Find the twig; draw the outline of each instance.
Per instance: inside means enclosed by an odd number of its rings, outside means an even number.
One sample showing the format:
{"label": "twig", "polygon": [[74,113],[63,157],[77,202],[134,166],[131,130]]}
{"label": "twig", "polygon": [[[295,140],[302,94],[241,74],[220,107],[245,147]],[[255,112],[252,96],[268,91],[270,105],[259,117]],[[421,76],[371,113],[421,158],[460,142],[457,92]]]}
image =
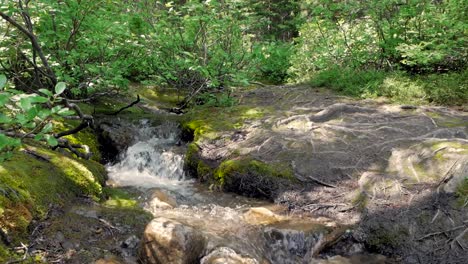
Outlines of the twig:
{"label": "twig", "polygon": [[[448,232],[454,231],[462,228],[466,226],[465,225],[461,225],[461,226],[454,227],[454,228],[442,231],[431,233],[424,235],[424,236],[417,239],[415,240],[418,241],[419,241],[433,236],[442,234]],[[464,232],[466,233],[467,229],[466,228]]]}
{"label": "twig", "polygon": [[140,101],[140,97],[141,96],[137,95],[137,99],[135,101],[124,107],[123,107],[117,111],[113,113],[109,114],[112,115],[116,115],[118,114],[124,110],[129,108],[139,103]]}
{"label": "twig", "polygon": [[457,242],[460,247],[465,250],[464,246],[463,246],[459,240],[461,238],[468,232],[468,228],[465,228],[464,231],[461,232],[458,236],[454,238],[450,245],[451,248],[453,249],[455,246],[455,242]]}

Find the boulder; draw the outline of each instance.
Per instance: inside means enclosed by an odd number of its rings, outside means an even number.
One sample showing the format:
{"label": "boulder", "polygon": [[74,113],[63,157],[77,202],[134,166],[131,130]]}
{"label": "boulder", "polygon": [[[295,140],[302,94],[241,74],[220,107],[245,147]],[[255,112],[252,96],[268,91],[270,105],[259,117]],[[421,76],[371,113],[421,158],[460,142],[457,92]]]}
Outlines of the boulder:
{"label": "boulder", "polygon": [[225,247],[221,247],[214,250],[209,254],[201,259],[200,263],[203,264],[257,264],[260,263],[256,260],[252,258],[246,257],[244,257],[234,251],[233,249]]}
{"label": "boulder", "polygon": [[270,210],[264,207],[253,207],[248,210],[248,211],[244,213],[243,217],[246,222],[252,225],[265,225],[274,223],[279,222],[285,219],[285,217],[280,215],[276,214]]}
{"label": "boulder", "polygon": [[144,232],[140,252],[140,259],[145,263],[154,264],[158,264],[162,263],[167,264],[183,264],[196,263],[202,256],[205,245],[205,239],[200,232],[190,227],[176,221],[161,217],[159,217],[152,220],[147,226]]}

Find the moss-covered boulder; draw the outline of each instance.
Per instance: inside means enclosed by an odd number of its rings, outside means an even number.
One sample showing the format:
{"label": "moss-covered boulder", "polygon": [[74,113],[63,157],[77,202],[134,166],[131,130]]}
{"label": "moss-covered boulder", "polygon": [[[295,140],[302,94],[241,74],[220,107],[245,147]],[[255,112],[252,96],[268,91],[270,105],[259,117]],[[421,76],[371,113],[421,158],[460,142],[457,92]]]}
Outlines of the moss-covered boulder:
{"label": "moss-covered boulder", "polygon": [[0,225],[2,236],[0,243],[0,263],[9,259],[10,252],[6,249],[10,246],[16,245],[20,242],[26,242],[29,232],[28,228],[33,219],[39,219],[46,215],[51,204],[63,205],[69,202],[78,195],[89,196],[97,200],[101,198],[103,185],[106,178],[106,173],[104,167],[95,161],[78,159],[69,154],[50,150],[38,144],[31,143],[16,151],[10,159],[0,163]]}

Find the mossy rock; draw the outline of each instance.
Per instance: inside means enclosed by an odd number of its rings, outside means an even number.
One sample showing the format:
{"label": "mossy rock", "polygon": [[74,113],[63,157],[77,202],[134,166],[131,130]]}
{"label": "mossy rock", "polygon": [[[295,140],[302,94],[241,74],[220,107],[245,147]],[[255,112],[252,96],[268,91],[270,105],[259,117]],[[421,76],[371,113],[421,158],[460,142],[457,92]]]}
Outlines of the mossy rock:
{"label": "mossy rock", "polygon": [[184,168],[187,173],[191,176],[198,179],[202,182],[209,182],[213,180],[213,175],[215,170],[215,166],[211,166],[207,164],[204,160],[200,158],[199,153],[199,147],[194,143],[190,143],[188,146],[185,157]]}
{"label": "mossy rock", "polygon": [[228,160],[221,163],[214,173],[214,177],[216,184],[222,187],[224,191],[234,192],[246,196],[270,199],[274,199],[280,191],[290,188],[296,181],[293,175],[293,171],[289,164],[281,163],[267,163],[247,157],[244,158]]}
{"label": "mossy rock", "polygon": [[86,195],[98,200],[102,197],[102,187],[106,178],[106,173],[104,167],[95,161],[78,159],[67,153],[62,153],[48,149],[39,144],[25,145],[22,149],[15,151],[11,159],[0,163],[0,227],[12,241],[14,245],[27,238],[28,234],[28,227],[33,218],[41,218],[46,214],[50,204],[64,205],[78,195]]}

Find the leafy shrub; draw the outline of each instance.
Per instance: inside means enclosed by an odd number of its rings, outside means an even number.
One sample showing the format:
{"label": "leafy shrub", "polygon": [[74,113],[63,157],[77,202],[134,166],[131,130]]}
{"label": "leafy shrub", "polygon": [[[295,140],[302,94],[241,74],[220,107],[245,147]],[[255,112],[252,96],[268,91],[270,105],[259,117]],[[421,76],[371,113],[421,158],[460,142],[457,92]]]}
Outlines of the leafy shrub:
{"label": "leafy shrub", "polygon": [[317,73],[312,77],[311,82],[312,86],[321,87],[328,87],[348,95],[359,96],[365,94],[378,94],[379,88],[383,81],[385,74],[379,71],[359,71],[348,68],[333,68],[329,70],[324,70]]}
{"label": "leafy shrub", "polygon": [[222,93],[218,94],[206,92],[201,94],[197,97],[195,101],[198,105],[202,105],[208,107],[227,107],[234,106],[236,103],[235,98],[231,97],[230,95],[226,93]]}
{"label": "leafy shrub", "polygon": [[258,77],[272,83],[281,83],[285,81],[287,76],[288,76],[287,71],[290,65],[289,59],[292,54],[293,49],[291,44],[284,42],[267,42],[263,43],[260,43],[254,46],[253,50],[252,59],[257,68],[259,72]]}
{"label": "leafy shrub", "polygon": [[53,132],[53,120],[75,113],[68,108],[56,104],[61,100],[60,95],[65,91],[66,87],[64,83],[58,83],[55,88],[55,94],[45,89],[39,89],[40,94],[26,94],[14,89],[11,89],[6,86],[7,82],[5,75],[0,75],[0,160],[10,156],[10,151],[19,146],[23,139],[27,139],[30,135],[34,137],[34,140],[47,142],[51,146],[58,146],[58,141]]}
{"label": "leafy shrub", "polygon": [[429,75],[421,77],[422,80],[424,80],[424,89],[427,95],[429,101],[439,104],[458,105],[468,105],[468,69],[460,73],[434,74]]}

